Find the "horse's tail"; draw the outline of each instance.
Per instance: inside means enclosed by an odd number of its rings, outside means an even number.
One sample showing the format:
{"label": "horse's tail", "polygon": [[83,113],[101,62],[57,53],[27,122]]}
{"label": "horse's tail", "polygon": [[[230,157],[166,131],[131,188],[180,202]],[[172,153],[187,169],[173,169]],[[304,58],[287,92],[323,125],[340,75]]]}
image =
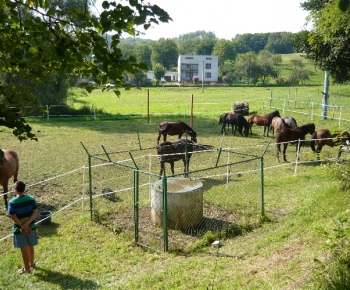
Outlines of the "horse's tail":
{"label": "horse's tail", "polygon": [[313,152],[315,152],[315,140],[317,136],[317,132],[314,132],[311,137],[310,146]]}

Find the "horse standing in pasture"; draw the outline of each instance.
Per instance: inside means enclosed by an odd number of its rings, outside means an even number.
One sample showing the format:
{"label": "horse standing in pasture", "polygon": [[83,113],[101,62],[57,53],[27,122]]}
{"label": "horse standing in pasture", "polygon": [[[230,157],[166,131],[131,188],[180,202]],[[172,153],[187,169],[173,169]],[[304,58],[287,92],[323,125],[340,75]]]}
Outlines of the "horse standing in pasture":
{"label": "horse standing in pasture", "polygon": [[279,131],[285,128],[296,128],[297,126],[296,120],[292,117],[287,116],[282,118],[278,117],[274,117],[272,120],[270,127],[270,132],[271,130],[274,136],[274,129],[276,129],[276,131]]}
{"label": "horse standing in pasture", "polygon": [[[229,126],[230,124],[226,122],[227,117],[228,113],[226,113],[222,114],[219,118],[219,125],[222,125],[221,134],[223,134],[225,132],[226,135],[226,125],[228,125],[228,130],[229,128]],[[233,128],[232,129],[233,131]]]}
{"label": "horse standing in pasture", "polygon": [[249,133],[249,126],[247,121],[243,115],[230,112],[224,114],[220,116],[219,123],[220,124],[222,124],[221,134],[225,133],[226,136],[226,124],[231,124],[232,128],[232,133],[234,136],[237,130],[239,132],[242,137],[243,135],[243,127],[244,129],[244,135],[247,137]]}
{"label": "horse standing in pasture", "polygon": [[283,158],[285,162],[288,162],[286,158],[286,153],[287,147],[289,142],[296,145],[296,152],[298,153],[300,150],[300,148],[298,140],[305,140],[305,137],[308,132],[311,136],[315,131],[315,126],[313,123],[309,123],[296,128],[286,128],[276,133],[276,158],[279,163],[279,155],[281,151],[281,145],[283,142]]}
{"label": "horse standing in pasture", "polygon": [[8,189],[8,183],[9,179],[13,176],[14,183],[15,182],[16,182],[18,177],[19,165],[19,159],[18,154],[14,151],[10,149],[2,149],[3,155],[4,156],[0,156],[0,183],[3,187],[4,195],[5,211],[7,211],[8,205],[7,197]]}
{"label": "horse standing in pasture", "polygon": [[269,131],[270,130],[271,131],[274,136],[274,131],[276,128],[276,132],[283,130],[285,128],[289,128],[289,127],[282,118],[278,117],[274,117],[272,120]]}
{"label": "horse standing in pasture", "polygon": [[268,134],[269,128],[274,117],[280,117],[279,111],[277,110],[276,110],[272,112],[264,115],[262,116],[254,114],[250,115],[248,118],[248,123],[250,132],[252,135],[252,125],[255,124],[259,126],[264,126],[264,137],[266,132],[267,136],[269,136]]}
{"label": "horse standing in pasture", "polygon": [[184,139],[180,139],[174,142],[169,142],[167,141],[160,144],[156,147],[157,153],[159,155],[160,165],[160,177],[165,171],[165,163],[169,163],[171,166],[171,171],[174,175],[174,165],[175,161],[182,160],[184,165],[184,177],[187,177],[189,169],[190,160],[194,151],[201,151],[213,149],[214,146],[197,144],[191,140]]}
{"label": "horse standing in pasture", "polygon": [[157,139],[157,144],[159,144],[161,136],[163,135],[163,142],[166,142],[167,136],[168,135],[178,135],[178,139],[180,139],[185,132],[190,136],[192,141],[196,143],[197,141],[197,135],[195,131],[189,126],[185,123],[181,121],[173,122],[165,122],[167,121],[159,123],[157,127],[159,135]]}
{"label": "horse standing in pasture", "polygon": [[297,127],[297,123],[295,119],[295,118],[288,116],[286,116],[282,118],[287,126],[291,128],[295,128]]}
{"label": "horse standing in pasture", "polygon": [[[313,133],[311,138],[310,145],[312,151],[317,153],[319,160],[319,154],[321,151],[323,146],[327,145],[331,147],[338,146],[339,146],[338,157],[338,159],[341,155],[341,151],[342,153],[343,146],[347,146],[350,145],[350,135],[347,131],[337,132],[333,133],[335,134],[331,134],[330,130],[326,129],[322,129],[315,132]],[[317,144],[317,148],[315,150],[315,144]]]}

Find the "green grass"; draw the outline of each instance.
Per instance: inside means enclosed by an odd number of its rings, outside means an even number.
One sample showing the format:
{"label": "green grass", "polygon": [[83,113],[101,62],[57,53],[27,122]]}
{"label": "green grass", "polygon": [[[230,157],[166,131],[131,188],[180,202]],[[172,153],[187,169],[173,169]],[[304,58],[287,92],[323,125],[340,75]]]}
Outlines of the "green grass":
{"label": "green grass", "polygon": [[[218,119],[219,113],[230,110],[234,101],[250,100],[250,110],[260,114],[272,110],[261,106],[263,98],[269,98],[272,89],[274,95],[288,95],[288,91],[297,92],[298,100],[309,98],[309,93],[316,96],[322,87],[272,88],[206,88],[203,94],[200,88],[149,88],[152,107],[149,123],[147,116],[147,90],[123,92],[121,98],[97,92],[87,95],[76,94],[71,101],[73,106],[94,104],[111,115],[98,117],[96,121],[92,118],[40,119],[28,119],[40,141],[26,141],[21,143],[13,137],[10,130],[4,128],[0,135],[2,146],[15,149],[19,154],[21,162],[20,177],[32,186],[27,190],[38,199],[40,208],[54,211],[50,226],[38,225],[39,244],[36,248],[36,259],[39,263],[34,275],[18,276],[15,270],[22,265],[19,251],[13,248],[11,238],[1,241],[0,258],[0,289],[209,289],[315,289],[315,258],[326,260],[325,240],[319,230],[333,225],[336,215],[346,210],[349,203],[349,192],[339,191],[340,181],[334,178],[333,172],[344,165],[332,163],[320,166],[313,162],[302,164],[278,164],[275,159],[275,149],[273,137],[263,137],[261,128],[253,127],[253,135],[247,138],[228,135],[222,141]],[[209,233],[193,244],[193,249],[186,252],[159,253],[135,246],[132,234],[122,230],[111,223],[112,227],[105,227],[89,219],[89,202],[79,202],[61,210],[87,193],[88,173],[83,167],[89,161],[81,141],[92,154],[103,153],[102,145],[110,151],[133,149],[136,157],[144,155],[143,151],[138,153],[138,136],[143,148],[151,148],[147,153],[154,153],[157,135],[156,124],[163,119],[181,118],[188,123],[192,93],[194,97],[194,125],[200,143],[233,148],[261,155],[266,145],[271,142],[264,159],[266,219],[264,223],[258,220],[259,211],[252,213],[244,205],[244,196],[255,190],[258,180],[246,185],[247,176],[243,174],[243,179],[236,178],[227,191],[214,191],[223,185],[212,183],[208,191],[208,198],[214,200],[220,196],[236,209],[232,212],[242,217],[239,223],[243,234],[223,239],[223,247],[217,249],[206,246],[212,237]],[[132,173],[114,168],[110,171],[106,169],[96,170],[94,177],[100,182],[93,190],[100,194],[100,188],[124,182],[132,187]],[[9,236],[11,224],[10,220],[1,212],[1,237]],[[340,127],[336,121],[315,119],[316,128],[326,126],[333,129]],[[314,161],[315,157],[308,147],[301,147],[301,161]],[[323,157],[336,157],[337,148],[323,148]],[[310,122],[310,115],[294,113],[299,123]],[[294,159],[294,146],[287,150],[290,161]],[[105,212],[113,208],[113,204],[103,201]],[[157,158],[152,159],[152,170],[158,171]],[[71,171],[68,175],[44,182],[48,178],[62,175]],[[194,167],[200,166],[202,160],[192,162]],[[346,106],[350,100],[344,97],[342,101]],[[120,194],[125,200],[128,192]],[[177,163],[176,170],[180,171],[181,166]],[[346,91],[347,87],[336,88]],[[255,206],[259,204],[258,195]]]}

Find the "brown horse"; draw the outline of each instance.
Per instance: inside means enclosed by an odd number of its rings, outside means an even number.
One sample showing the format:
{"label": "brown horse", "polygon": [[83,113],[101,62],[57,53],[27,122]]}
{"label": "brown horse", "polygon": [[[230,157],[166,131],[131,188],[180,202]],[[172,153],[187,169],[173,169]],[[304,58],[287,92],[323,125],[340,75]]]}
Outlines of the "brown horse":
{"label": "brown horse", "polygon": [[9,180],[13,175],[13,179],[15,183],[17,181],[19,166],[19,159],[18,154],[14,151],[10,149],[2,149],[3,155],[4,156],[0,156],[0,183],[3,187],[4,195],[5,210],[7,210],[8,204],[7,198],[8,188],[8,182]]}
{"label": "brown horse", "polygon": [[180,139],[185,132],[190,136],[192,141],[196,143],[197,141],[197,135],[195,131],[189,126],[185,123],[181,121],[173,122],[165,122],[158,123],[158,127],[157,125],[159,135],[157,139],[157,143],[158,145],[162,134],[163,136],[163,142],[166,142],[166,139],[167,135],[178,135],[178,139]]}
{"label": "brown horse", "polygon": [[[319,160],[319,154],[321,151],[323,146],[326,145],[331,146],[329,147],[339,146],[338,157],[341,157],[342,147],[350,145],[350,135],[347,131],[337,132],[333,133],[335,134],[331,134],[330,130],[326,129],[322,129],[318,131],[313,133],[312,138],[310,142],[310,144],[312,151],[317,153]],[[315,143],[317,143],[317,147],[315,150]]]}
{"label": "brown horse", "polygon": [[230,125],[231,123],[232,129],[232,133],[234,136],[237,130],[239,132],[242,137],[243,135],[243,127],[244,129],[244,135],[247,137],[249,133],[249,126],[247,121],[243,115],[230,112],[229,113],[225,113],[220,116],[219,120],[219,124],[222,124],[221,134],[225,133],[226,136],[226,124]]}
{"label": "brown horse", "polygon": [[193,152],[198,151],[209,150],[213,148],[212,146],[208,145],[203,145],[197,144],[191,140],[184,139],[180,139],[174,142],[169,142],[167,141],[160,144],[156,147],[157,153],[159,155],[160,163],[160,177],[165,171],[165,163],[170,163],[171,169],[172,174],[174,174],[174,162],[182,159],[184,166],[184,177],[187,177],[189,169],[189,163]]}
{"label": "brown horse", "polygon": [[276,133],[276,155],[278,163],[279,161],[279,155],[281,151],[281,145],[283,142],[283,158],[285,162],[287,162],[286,157],[286,150],[289,142],[296,145],[296,150],[297,154],[300,150],[300,146],[299,145],[298,140],[305,140],[305,137],[308,132],[311,136],[315,131],[315,126],[313,123],[309,123],[296,128],[286,128]]}
{"label": "brown horse", "polygon": [[264,126],[264,137],[265,135],[265,131],[268,137],[269,136],[268,134],[269,128],[271,124],[273,118],[277,116],[278,117],[280,117],[279,111],[277,110],[276,110],[272,112],[264,115],[262,116],[254,114],[250,115],[248,118],[248,123],[250,132],[252,135],[252,125],[255,124],[259,126]]}

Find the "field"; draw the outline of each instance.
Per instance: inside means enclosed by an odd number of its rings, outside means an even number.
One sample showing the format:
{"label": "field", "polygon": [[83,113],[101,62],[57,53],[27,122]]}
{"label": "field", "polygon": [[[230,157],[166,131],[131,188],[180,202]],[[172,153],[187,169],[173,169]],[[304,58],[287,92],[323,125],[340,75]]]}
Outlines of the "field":
{"label": "field", "polygon": [[[94,116],[70,118],[28,119],[40,141],[17,141],[8,129],[3,129],[0,136],[3,147],[13,148],[19,153],[21,160],[20,178],[29,184],[28,192],[38,198],[40,210],[49,210],[54,213],[51,225],[38,225],[39,244],[36,248],[36,258],[38,266],[33,275],[17,277],[16,269],[22,265],[20,253],[12,247],[10,233],[11,223],[2,210],[0,217],[1,223],[0,276],[0,289],[206,289],[316,289],[317,268],[314,259],[326,260],[329,254],[325,247],[325,238],[320,231],[333,226],[337,215],[346,210],[349,202],[348,192],[340,190],[341,181],[335,178],[337,171],[345,169],[343,163],[335,163],[337,148],[323,148],[320,165],[306,142],[301,148],[300,163],[295,163],[295,146],[287,148],[289,163],[277,163],[273,136],[264,136],[262,127],[253,126],[253,135],[246,137],[228,135],[221,137],[218,119],[221,113],[231,110],[234,101],[248,101],[251,113],[264,114],[283,107],[283,115],[291,115],[297,119],[298,124],[315,123],[316,129],[327,128],[333,130],[348,129],[348,121],[339,121],[338,113],[330,111],[336,119],[321,120],[319,107],[314,107],[314,115],[310,114],[310,103],[320,104],[322,86],[292,88],[251,88],[239,87],[212,88],[178,87],[165,87],[123,92],[120,99],[110,92],[102,93],[96,92],[86,95],[75,89],[69,101],[72,106],[94,106],[105,113]],[[194,246],[183,251],[158,252],[135,246],[133,236],[112,222],[103,227],[99,221],[90,221],[89,202],[80,200],[88,194],[88,154],[104,154],[102,146],[109,152],[132,150],[137,157],[148,154],[154,154],[157,135],[156,126],[160,121],[180,119],[190,124],[191,103],[193,99],[193,128],[197,131],[199,143],[226,148],[261,156],[266,148],[264,163],[266,217],[262,220],[258,211],[253,214],[243,206],[238,210],[242,232],[236,236],[222,237],[223,247],[213,249],[210,245],[214,234],[207,233],[195,241]],[[94,177],[101,181],[93,190],[99,193],[101,189],[123,182],[132,187],[132,173],[127,170],[115,172],[102,169],[94,171]],[[245,183],[237,179],[229,189],[224,191],[225,200],[230,203],[238,195],[242,199],[257,187],[258,182]],[[349,88],[342,86],[330,91],[330,101],[345,108],[350,106],[350,100],[346,95]],[[159,169],[156,156],[152,156],[151,171],[157,173]],[[294,105],[289,107],[281,99],[292,100]],[[194,168],[204,162],[199,159],[192,162]],[[127,160],[126,154],[119,156],[115,154],[112,159],[122,158]],[[344,108],[341,116],[346,119],[347,113]],[[145,153],[137,153],[140,144]],[[177,164],[174,170],[181,171],[181,165]],[[348,154],[344,152],[343,156],[345,161]],[[208,196],[213,199],[219,196]]]}

